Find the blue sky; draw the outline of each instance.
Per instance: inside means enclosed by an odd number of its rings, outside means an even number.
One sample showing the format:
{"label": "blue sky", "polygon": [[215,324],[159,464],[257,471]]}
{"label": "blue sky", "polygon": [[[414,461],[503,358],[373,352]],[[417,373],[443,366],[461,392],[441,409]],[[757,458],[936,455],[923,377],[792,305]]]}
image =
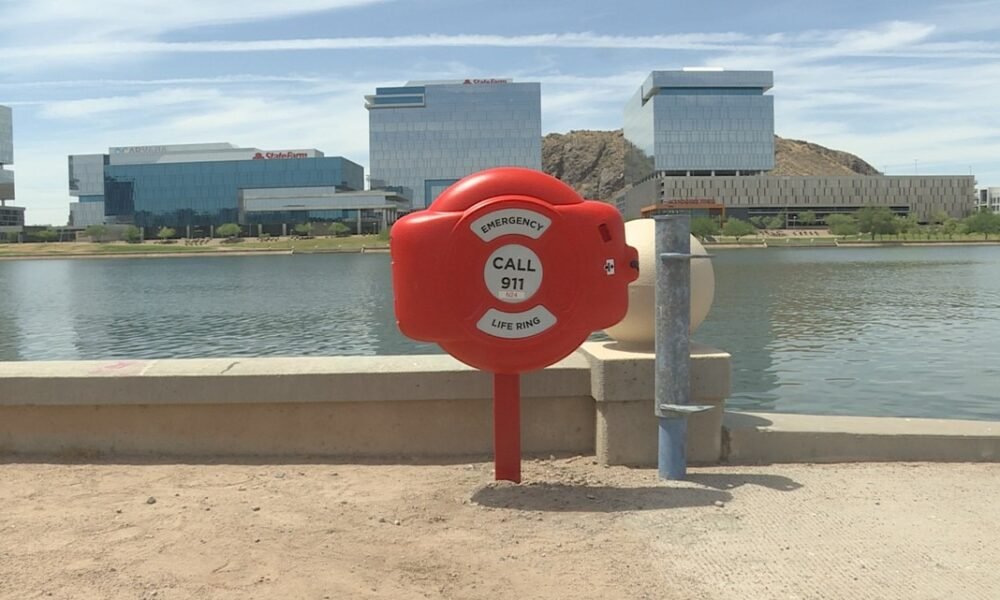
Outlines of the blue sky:
{"label": "blue sky", "polygon": [[314,147],[367,165],[367,117],[362,98],[377,85],[396,85],[410,79],[503,77],[542,82],[543,132],[620,128],[623,105],[650,70],[700,66],[774,70],[776,133],[852,152],[891,174],[975,174],[981,186],[1000,185],[1000,0],[943,2],[774,0],[767,2],[706,0],[696,3],[658,1],[344,0],[99,0],[0,0],[0,103],[14,107],[17,204],[26,206],[28,223],[65,224],[68,214],[66,154],[104,152],[108,146],[224,141],[270,149]]}

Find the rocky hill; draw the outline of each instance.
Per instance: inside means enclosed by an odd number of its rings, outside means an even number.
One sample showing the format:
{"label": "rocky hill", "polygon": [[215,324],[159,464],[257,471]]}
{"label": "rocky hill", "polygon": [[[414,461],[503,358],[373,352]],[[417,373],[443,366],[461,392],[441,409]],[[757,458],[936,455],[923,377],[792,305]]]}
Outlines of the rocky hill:
{"label": "rocky hill", "polygon": [[624,139],[622,130],[606,131],[578,130],[564,134],[554,133],[544,136],[542,143],[542,165],[545,172],[569,184],[585,198],[592,199],[610,200],[614,194],[624,187]]}
{"label": "rocky hill", "polygon": [[[542,162],[544,171],[568,183],[586,198],[607,200],[624,187],[624,138],[621,130],[611,131],[578,130],[564,134],[554,133],[544,136],[542,147]],[[804,141],[787,139],[775,136],[776,165],[770,176],[793,176],[878,175],[878,171],[857,156]]]}
{"label": "rocky hill", "polygon": [[855,155],[846,152],[830,149],[810,142],[783,138],[775,136],[775,169],[768,174],[776,176],[793,175],[791,176],[880,175],[878,171],[868,163]]}

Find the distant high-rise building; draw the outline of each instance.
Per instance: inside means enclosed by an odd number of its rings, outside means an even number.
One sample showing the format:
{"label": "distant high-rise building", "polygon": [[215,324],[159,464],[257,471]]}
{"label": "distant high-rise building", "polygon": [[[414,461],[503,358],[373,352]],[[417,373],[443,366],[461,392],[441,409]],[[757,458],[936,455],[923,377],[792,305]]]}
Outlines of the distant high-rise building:
{"label": "distant high-rise building", "polygon": [[366,96],[366,107],[369,111],[370,157],[370,187],[395,190],[411,198],[414,208],[425,208],[448,186],[465,176],[484,169],[501,166],[516,166],[541,169],[541,104],[539,83],[516,83],[509,79],[467,79],[441,82],[408,82],[404,86],[376,88],[375,94]]}
{"label": "distant high-rise building", "polygon": [[774,112],[773,97],[764,93],[773,86],[773,73],[769,71],[726,71],[719,69],[688,69],[676,71],[652,71],[626,106],[623,130],[626,144],[625,183],[634,185],[655,174],[675,176],[702,175],[748,175],[770,170],[774,168]]}
{"label": "distant high-rise building", "polygon": [[0,233],[7,234],[20,232],[24,225],[24,207],[18,207],[7,204],[15,199],[15,182],[14,173],[4,168],[14,162],[13,143],[12,110],[8,107],[0,105]]}
{"label": "distant high-rise building", "polygon": [[774,85],[772,71],[725,71],[716,67],[652,72],[625,106],[624,121],[626,188],[614,198],[616,205],[626,219],[678,212],[698,216],[746,219],[760,225],[777,221],[783,226],[815,226],[833,214],[849,214],[866,205],[885,206],[899,216],[912,216],[925,223],[942,211],[955,218],[969,213],[975,199],[974,176],[889,177],[880,175],[832,176],[772,176],[775,161],[773,96],[765,93]]}

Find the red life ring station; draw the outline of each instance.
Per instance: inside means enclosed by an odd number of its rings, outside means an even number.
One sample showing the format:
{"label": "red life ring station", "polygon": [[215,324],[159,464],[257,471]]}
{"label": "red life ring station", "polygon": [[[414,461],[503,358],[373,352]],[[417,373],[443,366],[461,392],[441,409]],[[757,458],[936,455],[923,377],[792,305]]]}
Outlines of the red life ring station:
{"label": "red life ring station", "polygon": [[638,277],[637,250],[626,245],[622,218],[614,207],[601,202],[583,200],[571,187],[542,172],[520,168],[496,168],[473,174],[452,185],[425,210],[407,215],[394,224],[391,235],[392,272],[398,328],[409,338],[436,343],[460,361],[494,374],[494,447],[498,479],[520,481],[519,373],[545,368],[571,354],[594,331],[613,326],[625,316],[628,306],[628,284]]}

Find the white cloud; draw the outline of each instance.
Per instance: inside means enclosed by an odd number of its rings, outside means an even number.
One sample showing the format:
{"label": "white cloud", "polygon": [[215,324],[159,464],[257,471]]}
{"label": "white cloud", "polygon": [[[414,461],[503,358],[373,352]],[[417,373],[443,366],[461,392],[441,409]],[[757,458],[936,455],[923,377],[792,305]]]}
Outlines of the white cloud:
{"label": "white cloud", "polygon": [[73,119],[96,116],[112,113],[117,115],[128,111],[153,109],[160,107],[191,105],[211,100],[219,100],[222,96],[220,91],[205,89],[169,88],[153,92],[124,96],[101,97],[49,102],[43,105],[39,115],[46,118]]}
{"label": "white cloud", "polygon": [[165,32],[204,26],[266,20],[381,3],[388,0],[223,0],[172,0],[165,2],[146,0],[102,0],[95,2],[72,0],[32,0],[28,2],[11,3],[0,21],[0,31],[19,32],[38,27],[70,34],[71,39],[137,39],[153,37]]}
{"label": "white cloud", "polygon": [[[18,143],[18,195],[31,221],[61,222],[43,215],[66,213],[65,154],[73,152],[95,152],[112,145],[222,141],[273,148],[313,146],[367,164],[368,131],[361,97],[378,86],[410,79],[452,79],[483,71],[543,84],[543,127],[545,132],[620,127],[624,104],[651,69],[672,69],[688,64],[714,64],[730,69],[763,69],[775,71],[776,129],[780,135],[808,140],[858,154],[876,166],[895,165],[889,172],[911,173],[914,158],[921,173],[966,173],[970,164],[983,184],[999,184],[1000,114],[994,109],[995,82],[1000,80],[1000,43],[966,36],[972,22],[916,15],[910,20],[873,23],[854,29],[791,31],[754,35],[726,32],[674,35],[633,36],[559,32],[527,35],[415,35],[305,39],[181,42],[164,41],[163,33],[231,18],[211,2],[202,8],[189,0],[180,3],[197,14],[185,15],[171,10],[160,23],[144,14],[129,26],[130,2],[119,0],[90,21],[98,34],[35,36],[43,41],[7,39],[1,70],[14,74],[0,83],[0,94],[17,93],[17,103],[40,120],[59,127],[58,140]],[[243,52],[287,52],[360,50],[398,48],[397,59],[362,75],[277,71],[278,75],[248,73],[201,77],[158,77],[154,71],[147,79],[44,80],[42,66],[128,60],[142,63],[165,53],[189,55]],[[358,2],[287,1],[275,8],[251,0],[240,18],[260,19],[358,5]],[[539,48],[529,61],[503,63],[501,50],[486,60],[457,48]],[[642,59],[616,72],[607,58],[617,49],[643,49]],[[420,48],[455,48],[455,59],[442,61],[438,53],[423,55]],[[126,15],[105,24],[95,23],[117,7]],[[1000,30],[1000,20],[984,13],[984,22],[995,22],[992,31]],[[58,4],[50,0],[40,4],[52,12]],[[17,77],[29,65],[32,80]],[[572,49],[597,49],[570,54]]]}
{"label": "white cloud", "polygon": [[318,83],[326,80],[317,77],[288,75],[290,76],[242,74],[211,77],[165,78],[145,79],[109,79],[35,80],[4,82],[0,82],[0,90],[9,90],[39,88],[70,88],[74,89],[89,88],[99,88],[103,89],[112,88],[181,85],[232,85],[270,83]]}
{"label": "white cloud", "polygon": [[548,33],[532,35],[510,36],[485,34],[443,35],[434,34],[402,36],[292,39],[263,40],[174,42],[156,41],[125,41],[117,40],[8,47],[4,52],[5,59],[13,61],[30,61],[33,66],[44,60],[67,60],[76,62],[88,57],[133,57],[146,54],[316,51],[381,49],[471,47],[538,48],[596,48],[619,49],[698,50],[723,50],[750,40],[747,36],[734,33],[716,33],[650,36],[613,36],[588,33]]}

